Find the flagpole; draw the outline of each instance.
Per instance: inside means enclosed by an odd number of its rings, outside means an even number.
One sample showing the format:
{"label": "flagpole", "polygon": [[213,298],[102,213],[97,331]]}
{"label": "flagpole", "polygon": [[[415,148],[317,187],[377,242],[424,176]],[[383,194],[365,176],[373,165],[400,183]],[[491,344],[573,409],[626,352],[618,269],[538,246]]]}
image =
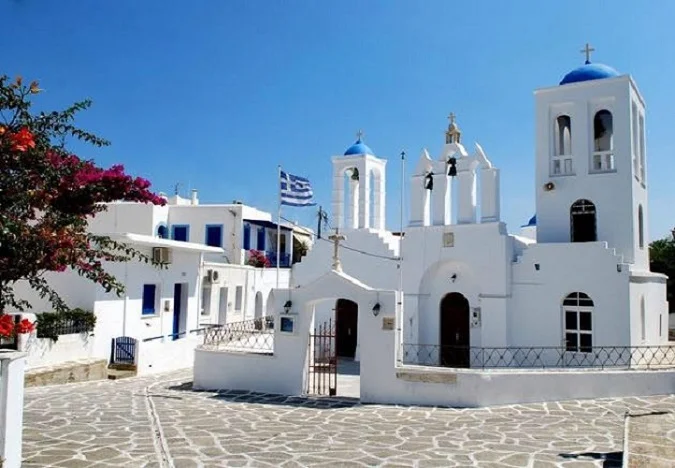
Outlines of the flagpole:
{"label": "flagpole", "polygon": [[281,165],[278,165],[278,185],[279,189],[278,200],[277,235],[276,250],[276,288],[279,289],[280,283],[280,247],[281,231],[280,226],[281,218],[282,198],[281,187]]}

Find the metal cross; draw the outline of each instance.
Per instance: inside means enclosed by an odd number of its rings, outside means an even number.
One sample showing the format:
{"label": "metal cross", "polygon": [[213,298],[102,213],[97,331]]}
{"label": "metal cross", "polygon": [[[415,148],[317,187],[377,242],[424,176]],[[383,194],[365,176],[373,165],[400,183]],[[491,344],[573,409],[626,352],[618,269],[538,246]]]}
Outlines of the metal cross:
{"label": "metal cross", "polygon": [[357,139],[360,141],[362,138],[364,134],[365,133],[361,130],[358,130],[357,135]]}
{"label": "metal cross", "polygon": [[581,53],[585,53],[586,57],[586,63],[588,64],[592,63],[590,61],[591,52],[594,52],[595,50],[589,43],[585,43],[585,48],[580,51]]}
{"label": "metal cross", "polygon": [[454,113],[451,112],[448,117],[450,121],[450,125],[451,124],[455,123],[455,117],[456,117]]}
{"label": "metal cross", "polygon": [[334,248],[333,263],[332,267],[335,271],[342,272],[341,263],[339,259],[339,243],[347,238],[339,233],[339,229],[335,229],[335,234],[328,237],[328,239],[334,243]]}

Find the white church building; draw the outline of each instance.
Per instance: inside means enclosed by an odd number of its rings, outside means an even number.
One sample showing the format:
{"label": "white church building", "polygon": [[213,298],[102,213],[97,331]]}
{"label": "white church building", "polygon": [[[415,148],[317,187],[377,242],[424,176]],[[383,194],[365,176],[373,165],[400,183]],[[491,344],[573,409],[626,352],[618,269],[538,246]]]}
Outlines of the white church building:
{"label": "white church building", "polygon": [[[300,393],[308,376],[307,335],[312,326],[330,318],[335,321],[336,356],[361,360],[361,400],[378,402],[474,405],[567,398],[669,393],[675,384],[675,371],[639,369],[657,349],[669,355],[669,364],[675,364],[668,342],[668,310],[665,275],[650,272],[647,227],[648,211],[644,101],[633,78],[604,65],[591,63],[587,54],[587,63],[565,75],[558,85],[535,90],[535,184],[536,214],[518,235],[509,233],[500,215],[500,173],[479,144],[467,149],[452,114],[443,145],[435,155],[424,149],[407,186],[409,223],[402,233],[387,232],[385,216],[387,159],[379,156],[360,138],[342,154],[333,157],[332,218],[340,233],[333,243],[318,241],[303,260],[292,268],[291,289],[276,291],[275,365],[269,365],[266,356],[255,356],[256,366],[246,357],[204,347],[195,356],[195,386],[203,388],[240,388],[285,393]],[[274,366],[285,368],[284,374],[273,380]]]}

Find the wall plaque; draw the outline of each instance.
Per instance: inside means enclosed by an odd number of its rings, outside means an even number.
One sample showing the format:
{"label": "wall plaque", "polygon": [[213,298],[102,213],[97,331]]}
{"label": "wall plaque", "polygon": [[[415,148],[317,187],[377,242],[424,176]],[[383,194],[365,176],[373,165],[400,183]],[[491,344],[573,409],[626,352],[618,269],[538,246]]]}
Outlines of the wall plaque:
{"label": "wall plaque", "polygon": [[454,247],[454,233],[452,232],[445,232],[443,235],[443,247]]}
{"label": "wall plaque", "polygon": [[394,330],[395,324],[395,318],[393,317],[383,317],[382,320],[382,329],[385,330]]}

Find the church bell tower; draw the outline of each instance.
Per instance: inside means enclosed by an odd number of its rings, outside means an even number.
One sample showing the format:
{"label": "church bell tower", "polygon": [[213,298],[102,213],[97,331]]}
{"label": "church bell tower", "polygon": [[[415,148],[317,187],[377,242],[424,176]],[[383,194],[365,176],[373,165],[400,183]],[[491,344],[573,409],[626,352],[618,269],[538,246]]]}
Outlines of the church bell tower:
{"label": "church bell tower", "polygon": [[544,243],[586,242],[604,241],[637,270],[649,270],[647,226],[648,217],[645,142],[645,103],[630,75],[621,75],[611,67],[591,62],[592,48],[587,44],[582,52],[587,56],[584,64],[565,75],[559,85],[535,91],[536,111],[536,192],[537,242]]}
{"label": "church bell tower", "polygon": [[381,231],[385,230],[385,203],[386,199],[385,178],[386,160],[376,157],[370,147],[363,142],[363,133],[359,130],[356,142],[349,147],[342,155],[332,157],[333,171],[333,185],[332,208],[335,226],[342,231],[354,229],[371,229]]}

